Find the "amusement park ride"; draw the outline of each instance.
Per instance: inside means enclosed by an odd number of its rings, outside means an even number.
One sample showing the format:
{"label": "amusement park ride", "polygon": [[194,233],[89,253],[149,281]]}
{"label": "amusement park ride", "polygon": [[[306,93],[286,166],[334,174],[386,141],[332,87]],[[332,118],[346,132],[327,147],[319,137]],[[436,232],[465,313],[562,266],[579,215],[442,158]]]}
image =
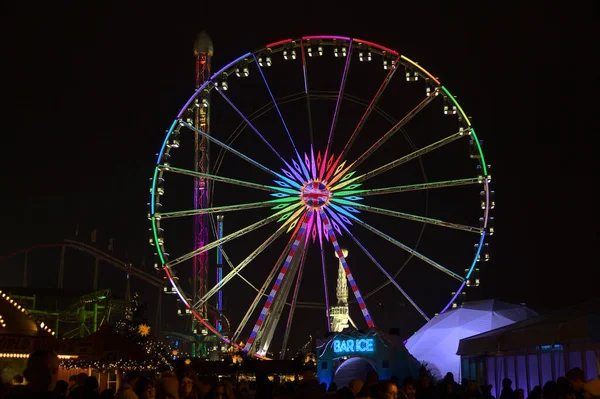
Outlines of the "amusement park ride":
{"label": "amusement park ride", "polygon": [[[204,31],[193,44],[196,58],[196,91],[185,103],[168,130],[158,154],[152,178],[150,207],[151,243],[156,249],[155,268],[164,272],[171,286],[165,290],[176,295],[181,303],[180,313],[191,316],[191,334],[206,337],[193,345],[192,356],[204,356],[229,346],[260,358],[270,358],[275,337],[281,338],[280,358],[285,356],[296,308],[312,309],[324,313],[323,328],[336,332],[362,321],[349,317],[353,311],[361,315],[368,330],[376,326],[366,301],[389,284],[426,321],[434,311],[422,308],[409,292],[415,289],[407,265],[438,272],[435,278],[454,288],[450,300],[440,300],[437,311],[442,314],[460,301],[466,288],[479,284],[478,263],[489,260],[487,238],[495,232],[490,212],[494,206],[490,169],[470,117],[439,79],[402,53],[369,41],[341,36],[306,36],[278,41],[237,58],[211,74],[212,42]],[[249,286],[256,294],[253,299],[230,294],[245,310],[242,316],[223,322],[223,291],[233,281]],[[192,179],[194,189],[191,209],[179,210],[172,200],[189,189],[176,184],[168,188],[173,197],[165,193],[168,180],[178,175]],[[424,165],[437,153],[453,168],[437,173],[430,182]],[[405,198],[416,193],[424,204],[422,214],[404,212]],[[353,246],[354,253],[371,263],[352,266],[343,247]],[[179,244],[192,218],[194,238],[188,250]],[[337,277],[337,305],[330,306],[328,280]],[[418,226],[411,245],[402,238],[403,224]],[[364,278],[360,291],[357,276],[379,276],[384,281],[373,287]],[[309,270],[318,270],[323,290],[316,290],[317,281],[304,281]],[[441,236],[425,246],[421,241],[426,227]],[[236,231],[223,235],[223,216],[227,211]],[[185,145],[193,147],[193,168],[185,169]],[[440,245],[454,237],[460,237],[447,257]],[[435,202],[441,211],[430,210],[429,194],[445,198]],[[317,300],[299,300],[304,291],[322,296]],[[308,260],[309,248],[316,246],[319,262]],[[273,247],[279,247],[277,261],[265,260]],[[328,243],[337,257],[336,267],[332,267]],[[241,274],[252,263],[252,276]],[[191,284],[179,277],[192,273]],[[363,97],[369,85],[374,87],[365,101]],[[215,126],[211,128],[211,111],[214,106]],[[209,260],[210,252],[216,253],[214,266]],[[403,103],[409,103],[408,112],[400,110]],[[425,126],[408,132],[417,122]],[[252,247],[246,258],[238,254]],[[264,238],[258,233],[271,228]],[[409,98],[399,102],[398,93]],[[219,151],[212,157],[210,147]],[[377,201],[393,196],[393,201]],[[349,290],[355,299],[348,301]],[[352,77],[350,65],[358,77]],[[416,174],[410,165],[417,165]]]}
{"label": "amusement park ride", "polygon": [[[0,266],[19,259],[23,262],[23,277],[21,287],[3,287],[3,290],[16,300],[33,316],[51,327],[58,336],[65,338],[82,338],[95,332],[103,324],[123,317],[131,303],[131,279],[135,279],[156,289],[157,293],[156,313],[154,324],[156,334],[160,334],[160,327],[162,323],[162,296],[165,285],[164,280],[141,270],[92,245],[68,239],[58,244],[40,245],[20,250],[0,258]],[[67,251],[82,254],[94,261],[89,263],[93,270],[93,278],[91,282],[78,279],[76,294],[65,288],[64,281]],[[31,287],[29,281],[31,274],[31,258],[39,251],[43,251],[43,265],[46,269],[54,258],[48,254],[48,250],[56,252],[58,262],[56,286],[52,288]],[[123,273],[124,293],[120,299],[115,298],[112,290],[99,287],[100,270],[107,266]],[[79,269],[86,266],[79,264]]]}

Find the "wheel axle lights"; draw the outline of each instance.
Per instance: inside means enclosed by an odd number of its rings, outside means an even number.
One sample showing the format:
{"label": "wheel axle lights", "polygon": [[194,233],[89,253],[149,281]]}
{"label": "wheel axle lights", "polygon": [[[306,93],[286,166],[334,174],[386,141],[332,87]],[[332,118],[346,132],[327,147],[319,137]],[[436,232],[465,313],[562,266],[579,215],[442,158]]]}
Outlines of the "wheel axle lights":
{"label": "wheel axle lights", "polygon": [[324,183],[317,180],[314,180],[309,182],[302,188],[301,193],[301,198],[305,205],[313,209],[318,209],[323,207],[327,205],[331,196],[331,193],[328,187]]}

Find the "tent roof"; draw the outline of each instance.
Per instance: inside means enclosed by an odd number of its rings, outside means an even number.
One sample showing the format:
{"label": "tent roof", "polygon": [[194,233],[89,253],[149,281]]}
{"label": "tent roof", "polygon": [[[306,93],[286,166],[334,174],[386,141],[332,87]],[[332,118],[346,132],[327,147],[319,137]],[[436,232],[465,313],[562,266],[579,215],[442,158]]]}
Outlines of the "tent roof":
{"label": "tent roof", "polygon": [[36,322],[24,309],[18,302],[13,299],[6,293],[0,290],[0,336],[42,337],[53,337],[50,333],[40,326]]}
{"label": "tent roof", "polygon": [[513,304],[492,299],[465,303],[461,306],[434,317],[407,340],[406,347],[413,356],[428,366],[435,376],[442,377],[446,372],[451,372],[456,375],[460,375],[460,357],[456,354],[459,343],[462,339],[538,315],[522,304]]}
{"label": "tent roof", "polygon": [[600,343],[600,298],[585,303],[561,309],[552,313],[536,317],[460,340],[457,355],[476,355],[518,349],[526,347],[596,341]]}

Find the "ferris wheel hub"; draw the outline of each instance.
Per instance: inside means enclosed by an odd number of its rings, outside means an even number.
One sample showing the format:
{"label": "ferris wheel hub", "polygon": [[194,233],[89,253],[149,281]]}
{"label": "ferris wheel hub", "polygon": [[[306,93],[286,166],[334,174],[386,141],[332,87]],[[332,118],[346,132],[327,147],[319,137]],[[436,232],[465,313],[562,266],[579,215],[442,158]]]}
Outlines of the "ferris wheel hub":
{"label": "ferris wheel hub", "polygon": [[313,209],[319,209],[325,207],[329,202],[331,195],[330,190],[324,182],[317,180],[311,180],[305,184],[302,188],[301,193],[301,198],[305,205]]}

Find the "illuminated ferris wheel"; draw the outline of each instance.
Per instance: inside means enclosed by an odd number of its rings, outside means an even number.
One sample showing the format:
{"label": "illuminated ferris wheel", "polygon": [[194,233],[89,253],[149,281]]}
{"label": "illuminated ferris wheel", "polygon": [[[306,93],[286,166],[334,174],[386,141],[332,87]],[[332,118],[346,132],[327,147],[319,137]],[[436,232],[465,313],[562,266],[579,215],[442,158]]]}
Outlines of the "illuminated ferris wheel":
{"label": "illuminated ferris wheel", "polygon": [[[202,82],[174,120],[159,151],[152,181],[149,215],[158,268],[164,270],[185,310],[215,336],[240,349],[259,357],[268,356],[279,339],[283,358],[294,323],[315,322],[330,330],[336,277],[345,275],[351,297],[346,306],[359,328],[373,328],[389,316],[380,307],[382,296],[395,295],[425,320],[450,308],[459,299],[467,286],[478,285],[478,262],[488,260],[486,238],[494,232],[490,210],[494,207],[490,170],[470,119],[449,90],[433,75],[403,54],[372,42],[340,36],[307,36],[279,41],[238,57]],[[199,295],[190,295],[197,281],[185,281],[193,259],[201,255],[212,261],[212,285]],[[223,291],[230,301],[228,328],[205,314],[205,304],[221,303]],[[194,247],[189,240],[190,220],[202,216],[210,227],[210,239]],[[184,154],[200,140],[206,143],[207,163],[202,171]],[[194,190],[202,190],[208,200],[204,208],[188,203],[187,193],[195,180]],[[347,248],[353,255],[347,260]]]}

